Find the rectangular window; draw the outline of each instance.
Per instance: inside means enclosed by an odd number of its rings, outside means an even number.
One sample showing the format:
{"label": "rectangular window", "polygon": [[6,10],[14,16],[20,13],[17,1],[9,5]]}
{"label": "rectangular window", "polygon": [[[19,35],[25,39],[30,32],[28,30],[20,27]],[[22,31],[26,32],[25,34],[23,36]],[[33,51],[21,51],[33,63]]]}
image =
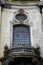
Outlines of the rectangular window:
{"label": "rectangular window", "polygon": [[17,45],[22,46],[24,45],[27,46],[31,44],[30,39],[30,27],[29,27],[22,25],[16,25],[18,26],[13,26],[13,46],[19,46]]}

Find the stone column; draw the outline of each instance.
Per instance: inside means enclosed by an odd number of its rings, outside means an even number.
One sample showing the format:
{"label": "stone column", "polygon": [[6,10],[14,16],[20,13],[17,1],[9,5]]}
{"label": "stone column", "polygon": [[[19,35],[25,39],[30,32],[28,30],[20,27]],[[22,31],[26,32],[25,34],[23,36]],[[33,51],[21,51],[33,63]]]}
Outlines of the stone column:
{"label": "stone column", "polygon": [[[43,6],[42,8],[42,27],[43,25]],[[42,28],[43,30],[43,27]]]}
{"label": "stone column", "polygon": [[0,34],[1,32],[1,5],[0,7]]}

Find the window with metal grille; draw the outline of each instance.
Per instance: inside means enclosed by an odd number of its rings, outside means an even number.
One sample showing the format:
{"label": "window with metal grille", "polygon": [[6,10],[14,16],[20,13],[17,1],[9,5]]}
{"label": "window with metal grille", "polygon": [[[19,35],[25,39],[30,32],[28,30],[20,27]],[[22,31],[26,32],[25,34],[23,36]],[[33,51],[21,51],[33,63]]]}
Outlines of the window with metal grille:
{"label": "window with metal grille", "polygon": [[29,26],[21,25],[14,25],[13,28],[13,46],[19,46],[17,45],[22,46],[24,45],[27,46],[31,44],[30,41],[30,30]]}
{"label": "window with metal grille", "polygon": [[15,17],[17,20],[22,21],[26,20],[27,18],[28,17],[24,14],[17,14]]}

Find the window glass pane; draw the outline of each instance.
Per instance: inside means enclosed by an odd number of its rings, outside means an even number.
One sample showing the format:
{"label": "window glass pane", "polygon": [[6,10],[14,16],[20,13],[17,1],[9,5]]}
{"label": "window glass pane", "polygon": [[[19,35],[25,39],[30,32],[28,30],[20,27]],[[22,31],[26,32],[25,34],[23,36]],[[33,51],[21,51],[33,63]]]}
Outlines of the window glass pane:
{"label": "window glass pane", "polygon": [[13,27],[13,46],[24,45],[30,45],[30,29],[23,26],[15,26],[17,27]]}
{"label": "window glass pane", "polygon": [[15,17],[17,20],[22,21],[26,20],[27,18],[28,17],[24,14],[17,14]]}

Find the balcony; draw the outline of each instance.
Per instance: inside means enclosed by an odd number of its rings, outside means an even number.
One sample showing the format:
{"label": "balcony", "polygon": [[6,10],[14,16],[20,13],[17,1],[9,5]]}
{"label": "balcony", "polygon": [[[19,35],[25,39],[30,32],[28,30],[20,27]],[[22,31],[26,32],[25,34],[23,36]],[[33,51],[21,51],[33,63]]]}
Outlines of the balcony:
{"label": "balcony", "polygon": [[[6,50],[4,51],[4,57],[0,58],[0,60],[3,63],[3,65],[11,65],[16,63],[18,65],[18,63],[20,64],[21,63],[22,64],[22,61],[23,63],[26,63],[25,65],[27,65],[27,62],[28,64],[30,63],[31,65],[33,60],[33,63],[37,61],[37,65],[38,65],[38,63],[40,63],[41,62],[41,57],[40,56],[39,48],[35,48],[30,46],[16,46],[9,49],[8,46],[5,46],[4,49]],[[9,64],[10,62],[11,64]],[[17,62],[19,62],[17,63]],[[35,61],[34,60],[35,60]],[[39,61],[40,61],[40,62]],[[35,65],[35,64],[34,65]]]}
{"label": "balcony", "polygon": [[6,57],[10,57],[8,56],[13,57],[33,57],[31,58],[35,57],[39,57],[40,56],[40,52],[35,48],[30,46],[16,46],[18,47],[13,47],[4,51],[4,56]]}

